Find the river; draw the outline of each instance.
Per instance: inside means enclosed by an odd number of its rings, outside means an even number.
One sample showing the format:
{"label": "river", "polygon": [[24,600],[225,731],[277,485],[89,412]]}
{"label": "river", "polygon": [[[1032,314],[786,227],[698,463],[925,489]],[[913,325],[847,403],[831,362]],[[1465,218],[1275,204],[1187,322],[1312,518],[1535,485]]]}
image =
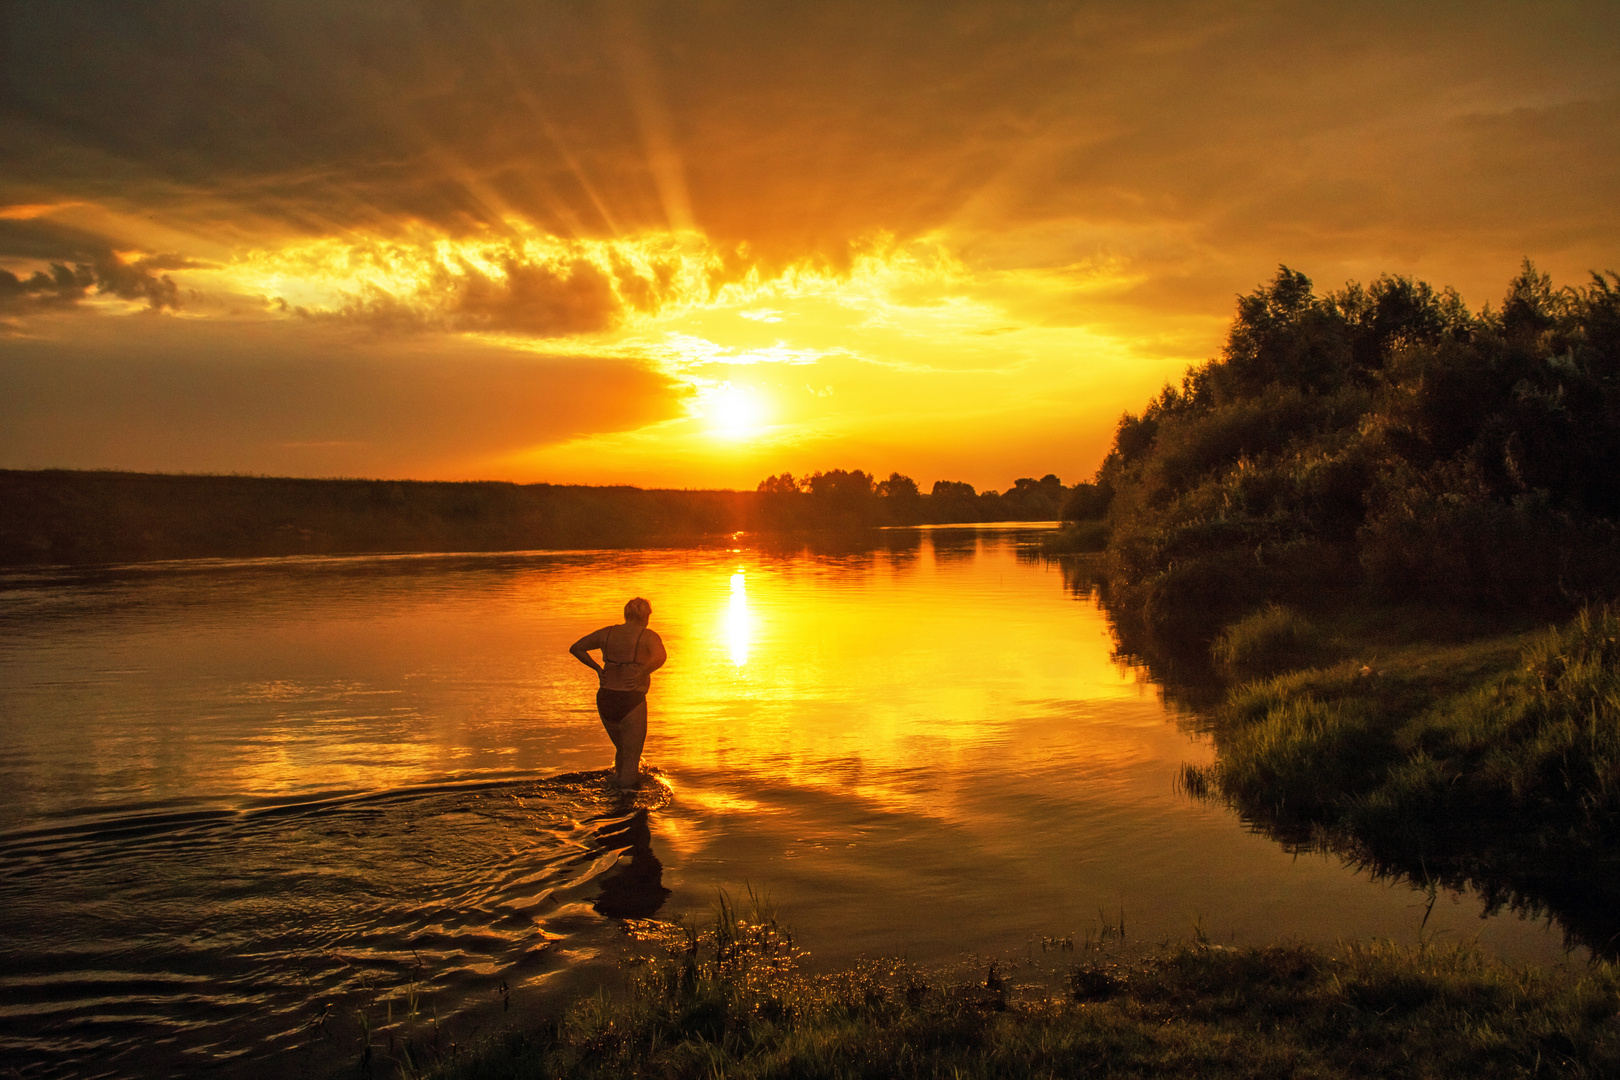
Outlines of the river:
{"label": "river", "polygon": [[[1181,940],[1197,929],[1216,942],[1471,939],[1508,958],[1556,962],[1564,939],[1539,921],[1491,915],[1468,893],[1429,897],[1323,855],[1292,855],[1221,808],[1177,793],[1180,765],[1210,761],[1213,749],[1138,670],[1116,661],[1106,617],[1035,553],[1028,527],[895,529],[825,540],[746,537],[684,549],[212,561],[7,572],[0,582],[0,1060],[27,1076],[274,1076],[352,1073],[359,1037],[383,1046],[409,1024],[460,1039],[538,1012],[607,977],[642,919],[704,921],[720,892],[767,894],[817,966],[888,955],[931,964],[1006,953],[1125,926],[1137,941]],[[612,754],[593,709],[594,676],[565,652],[579,635],[611,621],[631,595],[647,596],[671,661],[655,678],[646,761],[657,774],[633,800],[616,795],[603,780]]]}

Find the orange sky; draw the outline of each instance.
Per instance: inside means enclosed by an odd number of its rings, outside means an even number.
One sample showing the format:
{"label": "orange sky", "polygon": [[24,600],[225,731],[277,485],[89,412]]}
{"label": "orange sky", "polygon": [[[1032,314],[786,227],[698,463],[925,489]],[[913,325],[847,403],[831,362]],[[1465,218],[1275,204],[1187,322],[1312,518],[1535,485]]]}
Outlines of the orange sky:
{"label": "orange sky", "polygon": [[296,2],[119,4],[18,0],[0,9],[0,291],[0,465],[750,487],[768,473],[854,467],[1005,489],[1018,476],[1089,477],[1120,414],[1217,349],[1235,300],[1287,263],[1327,288],[1393,271],[1457,287],[1472,307],[1497,300],[1524,255],[1567,284],[1620,261],[1620,5],[1584,4],[1011,3],[426,3]]}

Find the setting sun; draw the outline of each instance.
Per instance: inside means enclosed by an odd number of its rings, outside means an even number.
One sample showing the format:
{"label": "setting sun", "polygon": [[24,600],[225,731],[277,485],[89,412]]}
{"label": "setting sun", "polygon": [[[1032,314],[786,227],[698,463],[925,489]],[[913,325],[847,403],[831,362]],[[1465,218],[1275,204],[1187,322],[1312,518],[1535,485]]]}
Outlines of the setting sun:
{"label": "setting sun", "polygon": [[739,440],[751,437],[768,421],[768,411],[765,403],[757,393],[748,387],[741,387],[725,382],[707,392],[699,392],[699,407],[710,434],[716,437],[729,440]]}

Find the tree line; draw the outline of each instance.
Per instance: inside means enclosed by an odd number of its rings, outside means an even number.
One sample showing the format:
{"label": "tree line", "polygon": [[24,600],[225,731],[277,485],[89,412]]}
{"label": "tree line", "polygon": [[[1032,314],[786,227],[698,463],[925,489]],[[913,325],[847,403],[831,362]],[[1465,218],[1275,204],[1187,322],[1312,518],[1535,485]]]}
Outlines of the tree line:
{"label": "tree line", "polygon": [[760,515],[774,527],[802,527],[812,524],[904,525],[1001,521],[1057,521],[1071,493],[1054,473],[1039,478],[1019,478],[1004,493],[993,490],[978,492],[969,482],[937,480],[926,495],[914,479],[894,471],[882,480],[862,470],[833,469],[796,477],[790,473],[774,474],[759,483],[756,490],[763,500]]}
{"label": "tree line", "polygon": [[758,491],[641,489],[636,487],[156,474],[58,470],[0,470],[0,565],[129,562],[158,559],[420,551],[475,551],[623,547],[676,543],[739,531],[818,529],[991,520],[1055,520],[1067,491],[1055,477],[1019,481],[1005,493],[977,492],[966,483],[937,483],[929,496],[897,473],[880,482],[861,470],[817,472],[800,482],[785,474],[762,483]]}

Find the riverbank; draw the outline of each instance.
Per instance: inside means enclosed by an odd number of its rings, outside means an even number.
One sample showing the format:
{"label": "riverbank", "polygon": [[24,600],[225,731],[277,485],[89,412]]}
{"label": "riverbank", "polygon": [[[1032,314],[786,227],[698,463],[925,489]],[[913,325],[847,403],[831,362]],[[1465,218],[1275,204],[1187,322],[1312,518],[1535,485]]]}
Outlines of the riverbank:
{"label": "riverbank", "polygon": [[1227,949],[1199,941],[1130,960],[1093,950],[1068,966],[1063,993],[1022,999],[994,966],[973,982],[945,982],[904,964],[866,964],[828,975],[806,975],[789,936],[772,920],[738,920],[723,904],[714,929],[675,942],[646,966],[627,995],[584,999],[549,1024],[511,1029],[426,1070],[441,1080],[517,1080],[530,1077],[1046,1077],[1467,1076],[1472,1077],[1613,1076],[1620,1066],[1620,968],[1601,962],[1546,970],[1493,962],[1467,946],[1403,948],[1378,942],[1322,949],[1296,945]]}

